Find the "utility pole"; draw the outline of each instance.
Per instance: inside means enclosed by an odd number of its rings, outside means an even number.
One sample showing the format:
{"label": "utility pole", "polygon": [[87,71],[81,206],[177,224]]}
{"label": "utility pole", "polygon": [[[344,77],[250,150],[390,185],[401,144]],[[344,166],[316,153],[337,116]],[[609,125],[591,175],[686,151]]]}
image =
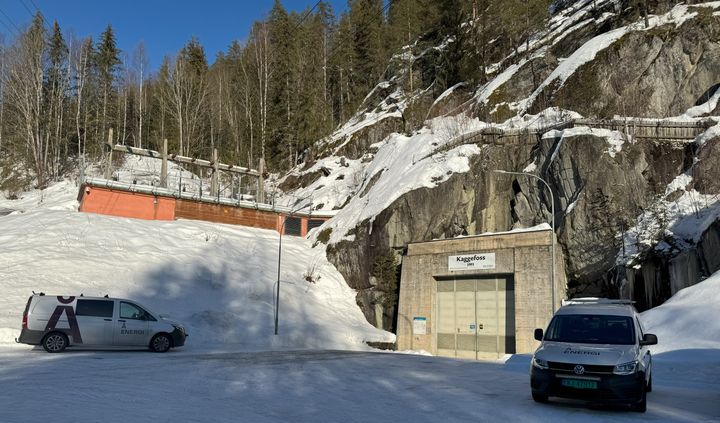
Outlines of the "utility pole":
{"label": "utility pole", "polygon": [[113,128],[109,128],[108,133],[108,137],[106,147],[108,149],[106,169],[105,170],[105,179],[109,180],[111,178],[112,170],[112,166],[113,146],[112,142],[113,138]]}
{"label": "utility pole", "polygon": [[276,288],[275,298],[274,321],[274,335],[278,335],[279,319],[280,291],[280,277],[281,263],[282,243],[282,239],[284,228],[288,218],[293,216],[296,213],[306,207],[310,206],[310,203],[300,207],[292,210],[286,215],[282,215],[282,223],[280,227],[279,235],[278,258],[278,264]]}
{"label": "utility pole", "polygon": [[264,183],[265,163],[264,158],[260,158],[259,163],[258,169],[259,173],[258,180],[258,191],[256,201],[258,203],[265,203]]}
{"label": "utility pole", "polygon": [[166,138],[163,141],[162,159],[161,170],[160,183],[160,187],[167,188],[168,171],[167,167],[168,155],[168,142]]}

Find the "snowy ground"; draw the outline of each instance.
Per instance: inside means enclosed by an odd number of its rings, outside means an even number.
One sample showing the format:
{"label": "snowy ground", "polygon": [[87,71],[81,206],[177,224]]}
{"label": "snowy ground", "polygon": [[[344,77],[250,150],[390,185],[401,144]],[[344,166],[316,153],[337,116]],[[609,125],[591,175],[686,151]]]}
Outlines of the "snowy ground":
{"label": "snowy ground", "polygon": [[[15,211],[0,217],[0,278],[3,287],[0,314],[0,422],[146,422],[321,422],[410,421],[414,422],[521,421],[669,421],[688,422],[720,420],[720,335],[719,305],[720,275],[679,292],[676,299],[643,315],[649,330],[661,336],[655,357],[654,391],[649,396],[648,413],[641,415],[620,408],[592,407],[568,400],[539,405],[530,399],[527,355],[514,355],[505,362],[478,362],[408,354],[372,352],[362,344],[363,339],[391,340],[393,336],[367,325],[354,301],[354,294],[318,249],[311,249],[307,240],[287,237],[284,242],[281,336],[272,336],[272,289],[274,284],[277,234],[273,232],[191,221],[149,222],[79,213],[75,211],[73,183],[56,185],[42,195],[31,192],[18,201],[0,200],[0,208]],[[191,335],[186,346],[163,355],[141,351],[70,351],[52,356],[41,349],[12,343],[19,330],[22,310],[30,290],[61,294],[110,294],[138,299],[157,312],[167,312],[187,324]],[[314,267],[316,283],[307,283],[302,276]]]}
{"label": "snowy ground", "polygon": [[186,324],[191,335],[189,346],[255,348],[279,347],[365,349],[364,341],[394,341],[394,335],[374,328],[366,322],[355,300],[355,294],[319,248],[312,249],[310,241],[295,237],[284,237],[281,276],[280,336],[273,336],[274,290],[277,279],[278,233],[273,231],[185,220],[169,222],[136,220],[75,212],[77,189],[72,183],[62,183],[43,193],[33,192],[16,201],[0,200],[0,208],[16,210],[0,218],[0,279],[3,289],[0,301],[0,345],[10,343],[17,336],[24,306],[32,291],[56,295],[111,296],[136,300],[158,313],[167,314]]}
{"label": "snowy ground", "polygon": [[648,413],[640,414],[613,407],[588,407],[581,403],[560,400],[545,404],[535,404],[530,397],[528,372],[529,356],[515,356],[505,363],[464,361],[415,355],[338,351],[306,351],[234,352],[207,354],[178,349],[163,355],[141,352],[71,352],[55,355],[23,347],[0,347],[0,421],[5,422],[129,422],[411,422],[556,422],[560,421],[611,422],[631,421],[680,422],[718,421],[720,417],[720,358],[716,351],[695,350],[659,354],[655,359],[654,391],[648,397]]}

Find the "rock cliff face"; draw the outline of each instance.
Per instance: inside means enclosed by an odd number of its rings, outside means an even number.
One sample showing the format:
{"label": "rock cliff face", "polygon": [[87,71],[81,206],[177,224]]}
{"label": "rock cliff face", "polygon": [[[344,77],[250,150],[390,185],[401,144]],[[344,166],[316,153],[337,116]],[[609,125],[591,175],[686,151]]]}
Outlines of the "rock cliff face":
{"label": "rock cliff face", "polygon": [[[659,304],[681,289],[699,282],[720,270],[720,218],[717,203],[708,203],[707,199],[717,199],[720,195],[719,176],[716,158],[720,156],[720,137],[716,137],[702,146],[693,156],[689,171],[693,176],[690,188],[696,189],[699,195],[706,195],[699,199],[689,214],[699,216],[706,216],[711,223],[700,235],[697,240],[691,240],[687,248],[679,250],[652,249],[639,259],[635,265],[627,267],[622,266],[610,273],[618,276],[618,294],[636,300],[640,309],[648,308]],[[667,199],[672,199],[675,195],[671,193]]]}
{"label": "rock cliff face", "polygon": [[[455,175],[437,188],[415,190],[401,197],[372,221],[364,221],[356,228],[354,241],[342,241],[329,249],[329,256],[352,287],[360,291],[358,299],[371,323],[377,321],[378,293],[369,281],[376,253],[392,247],[399,255],[408,243],[531,226],[550,221],[550,199],[546,190],[531,179],[497,174],[491,170],[499,169],[519,171],[532,162],[553,188],[558,240],[563,249],[569,284],[569,295],[643,295],[648,289],[629,291],[614,271],[616,256],[626,247],[623,232],[633,226],[637,217],[665,192],[666,186],[693,161],[693,149],[688,144],[671,141],[641,141],[623,144],[619,151],[602,136],[579,135],[526,140],[516,145],[482,145],[483,153],[474,159],[470,172]],[[658,304],[668,297],[671,290],[663,288],[655,291],[652,300],[640,303],[641,308]],[[689,285],[676,277],[674,281],[660,277],[652,279],[650,286]],[[393,308],[385,307],[383,320],[385,328],[392,328]],[[708,234],[702,252],[718,240],[716,235]],[[628,271],[629,284],[639,286],[645,283]],[[691,279],[696,282],[710,270],[702,270]],[[694,261],[714,261],[704,253]],[[715,265],[697,265],[697,269],[712,269]],[[671,262],[681,274],[679,259]],[[669,268],[671,261],[669,257],[661,266]]]}
{"label": "rock cliff face", "polygon": [[[513,169],[524,166],[531,159],[532,143],[519,143],[511,146],[482,145],[482,154],[471,159],[471,170],[466,173],[452,175],[448,181],[433,189],[423,188],[409,192],[379,214],[374,220],[361,222],[353,233],[354,240],[340,242],[327,248],[329,258],[343,275],[350,286],[359,291],[358,301],[370,322],[376,323],[381,313],[384,328],[392,330],[395,307],[383,307],[379,314],[377,305],[383,292],[376,290],[372,283],[373,265],[378,255],[389,248],[396,252],[399,262],[404,248],[412,242],[446,238],[495,230],[505,230],[513,226],[512,207],[514,193],[511,181],[491,172],[495,169]],[[544,223],[544,219],[530,219]]]}
{"label": "rock cliff face", "polygon": [[[358,300],[369,321],[393,330],[395,309],[373,276],[375,264],[388,249],[394,251],[399,266],[407,243],[537,225],[551,220],[551,200],[546,189],[532,179],[498,174],[492,170],[529,171],[546,179],[553,190],[557,237],[563,249],[570,295],[624,296],[635,299],[641,309],[658,305],[679,289],[698,282],[720,268],[720,223],[707,222],[720,216],[719,202],[710,199],[720,196],[720,129],[696,144],[691,139],[633,138],[619,131],[573,128],[565,130],[491,141],[482,137],[476,141],[482,152],[471,158],[469,172],[454,174],[435,188],[421,188],[406,193],[373,218],[358,223],[350,237],[328,247],[328,256],[358,293]],[[369,125],[347,137],[335,154],[368,161],[367,148],[391,131],[411,132],[424,117],[464,112],[483,120],[500,122],[555,106],[592,118],[609,118],[617,115],[651,118],[713,116],[718,114],[720,78],[720,16],[713,6],[679,6],[667,15],[651,18],[651,28],[630,21],[613,1],[598,1],[599,9],[579,14],[571,29],[547,30],[544,44],[502,62],[492,80],[473,92],[470,82],[459,84],[441,95],[434,92],[439,50],[416,45],[394,59],[382,84],[366,99],[360,114],[389,114],[378,126]],[[666,222],[668,209],[695,193],[704,199],[694,213],[705,218],[706,230],[696,238],[674,234]],[[551,77],[582,48],[591,50],[582,63],[557,80]],[[681,174],[689,183],[669,190]],[[687,216],[677,211],[676,227]],[[646,221],[653,222],[651,230],[639,228]],[[609,42],[608,33],[621,29]]]}
{"label": "rock cliff face", "polygon": [[[545,138],[539,145],[536,158],[541,174],[546,175],[555,193],[557,232],[566,254],[571,293],[604,294],[612,287],[606,285],[605,275],[623,245],[623,239],[617,236],[632,225],[642,210],[646,209],[675,177],[684,171],[687,149],[685,143],[647,141],[627,142],[623,144],[620,151],[614,151],[605,138],[588,135],[558,138]],[[537,209],[536,196],[528,196],[527,200],[531,209]],[[521,181],[526,185],[530,181]]]}
{"label": "rock cliff face", "polygon": [[[621,116],[664,117],[681,115],[691,106],[706,102],[718,82],[717,70],[720,64],[720,16],[713,16],[712,9],[698,8],[698,16],[678,26],[673,23],[663,25],[648,31],[636,31],[627,34],[609,48],[600,52],[593,62],[576,72],[559,90],[552,92],[552,86],[543,91],[542,97],[553,104],[587,116],[604,117]],[[533,110],[544,108],[540,101],[535,103]]]}
{"label": "rock cliff face", "polygon": [[[473,113],[484,118],[502,121],[518,113],[535,113],[553,106],[575,111],[585,116],[599,118],[610,118],[616,115],[658,118],[681,115],[692,106],[706,103],[718,89],[717,69],[720,64],[720,17],[712,7],[677,7],[669,14],[653,18],[651,27],[647,29],[639,22],[631,23],[621,14],[606,13],[604,18],[582,21],[574,31],[546,37],[546,44],[514,59],[516,69],[504,64],[511,74],[479,103],[472,108]],[[703,114],[715,114],[715,107],[709,107]],[[604,8],[611,10],[611,1]],[[573,63],[580,66],[571,70]]]}
{"label": "rock cliff face", "polygon": [[720,192],[720,137],[717,137],[705,143],[701,148],[697,155],[697,161],[694,165],[694,188],[702,194],[712,195]]}

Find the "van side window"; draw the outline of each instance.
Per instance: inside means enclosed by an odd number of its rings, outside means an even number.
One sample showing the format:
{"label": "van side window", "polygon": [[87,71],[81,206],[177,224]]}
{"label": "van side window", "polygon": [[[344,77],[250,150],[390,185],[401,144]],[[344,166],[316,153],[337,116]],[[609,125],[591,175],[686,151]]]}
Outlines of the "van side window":
{"label": "van side window", "polygon": [[76,316],[90,316],[97,317],[112,318],[113,316],[114,301],[96,300],[84,300],[78,299],[76,307]]}
{"label": "van side window", "polygon": [[120,318],[126,319],[145,320],[151,320],[149,315],[142,309],[132,304],[124,302],[120,302]]}

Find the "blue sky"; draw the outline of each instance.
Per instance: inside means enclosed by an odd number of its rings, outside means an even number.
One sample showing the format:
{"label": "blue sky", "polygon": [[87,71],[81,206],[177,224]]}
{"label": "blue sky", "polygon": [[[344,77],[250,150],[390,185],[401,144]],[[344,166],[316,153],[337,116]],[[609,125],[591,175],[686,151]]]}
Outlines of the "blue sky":
{"label": "blue sky", "polygon": [[[108,24],[113,24],[119,48],[130,55],[139,42],[143,40],[152,70],[158,69],[164,55],[173,55],[193,36],[197,36],[205,48],[208,59],[211,63],[219,51],[225,51],[233,40],[245,40],[252,22],[266,17],[273,4],[274,0],[198,0],[144,0],[0,0],[0,33],[4,34],[6,40],[17,34],[15,27],[26,28],[37,5],[49,22],[57,20],[65,35],[71,29],[79,39],[92,34],[95,42]],[[300,12],[315,5],[316,0],[281,0],[286,9]],[[345,10],[348,0],[330,0],[336,14]]]}

